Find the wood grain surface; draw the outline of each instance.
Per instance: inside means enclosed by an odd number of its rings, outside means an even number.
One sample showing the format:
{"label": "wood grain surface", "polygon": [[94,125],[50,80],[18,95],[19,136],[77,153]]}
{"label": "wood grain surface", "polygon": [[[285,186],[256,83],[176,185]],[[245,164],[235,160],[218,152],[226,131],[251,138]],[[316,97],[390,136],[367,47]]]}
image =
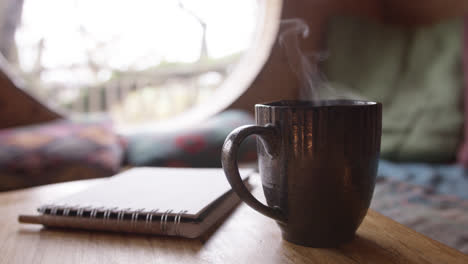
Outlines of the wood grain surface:
{"label": "wood grain surface", "polygon": [[[399,224],[392,220],[370,210],[353,241],[338,248],[330,249],[317,249],[298,246],[282,240],[279,230],[274,222],[242,204],[224,221],[203,237],[196,240],[166,237],[118,234],[112,233],[47,229],[34,225],[22,225],[17,222],[17,218],[20,213],[32,213],[39,205],[94,185],[103,180],[86,180],[32,188],[16,191],[0,193],[0,263],[181,263],[468,263],[468,257],[460,252],[428,238]],[[256,196],[261,196],[261,188],[257,187],[254,192]]]}

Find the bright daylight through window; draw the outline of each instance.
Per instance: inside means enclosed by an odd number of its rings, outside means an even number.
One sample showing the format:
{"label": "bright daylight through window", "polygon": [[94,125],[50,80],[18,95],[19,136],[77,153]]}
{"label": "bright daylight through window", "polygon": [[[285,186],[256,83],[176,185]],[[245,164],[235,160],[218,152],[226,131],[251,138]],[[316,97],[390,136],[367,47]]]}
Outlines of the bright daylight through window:
{"label": "bright daylight through window", "polygon": [[256,1],[246,0],[207,0],[163,1],[146,0],[136,1],[124,0],[112,1],[74,0],[43,0],[39,1],[25,0],[21,10],[19,22],[16,26],[14,54],[5,54],[7,58],[26,81],[28,91],[49,105],[69,114],[107,113],[117,122],[129,125],[166,120],[199,104],[210,103],[206,100],[221,84],[250,43],[255,29]]}

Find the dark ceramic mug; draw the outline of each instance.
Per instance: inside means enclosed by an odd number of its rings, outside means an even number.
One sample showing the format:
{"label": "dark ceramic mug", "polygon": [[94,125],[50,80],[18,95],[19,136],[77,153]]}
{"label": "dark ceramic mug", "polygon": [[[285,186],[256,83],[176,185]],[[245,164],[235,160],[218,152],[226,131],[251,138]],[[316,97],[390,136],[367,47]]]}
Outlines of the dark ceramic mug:
{"label": "dark ceramic mug", "polygon": [[[237,128],[228,135],[222,150],[222,164],[227,178],[233,189],[245,203],[261,213],[276,220],[280,227],[284,239],[297,244],[315,247],[333,247],[351,240],[369,208],[375,184],[380,150],[382,107],[380,103],[354,100],[328,100],[324,101],[282,101],[265,104],[257,104],[255,108],[257,125],[248,125]],[[267,205],[260,202],[250,193],[239,176],[236,153],[242,141],[248,136],[257,134],[258,164]]]}

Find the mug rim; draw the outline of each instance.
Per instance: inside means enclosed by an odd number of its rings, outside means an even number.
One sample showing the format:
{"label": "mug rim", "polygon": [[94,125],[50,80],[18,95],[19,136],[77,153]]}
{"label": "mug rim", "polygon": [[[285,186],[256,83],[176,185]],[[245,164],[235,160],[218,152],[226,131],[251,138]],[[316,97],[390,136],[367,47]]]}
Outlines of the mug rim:
{"label": "mug rim", "polygon": [[332,99],[330,100],[282,100],[255,104],[255,107],[280,108],[313,108],[334,107],[366,107],[381,105],[381,102],[361,100],[345,99]]}

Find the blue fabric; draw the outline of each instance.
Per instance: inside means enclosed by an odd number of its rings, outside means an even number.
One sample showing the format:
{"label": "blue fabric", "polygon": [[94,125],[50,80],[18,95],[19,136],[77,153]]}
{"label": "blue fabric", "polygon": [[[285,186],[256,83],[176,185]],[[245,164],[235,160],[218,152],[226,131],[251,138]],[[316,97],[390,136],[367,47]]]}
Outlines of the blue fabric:
{"label": "blue fabric", "polygon": [[[221,167],[221,150],[225,139],[231,131],[240,126],[255,123],[255,121],[252,114],[238,110],[229,110],[219,114],[192,128],[168,132],[140,133],[128,136],[127,161],[130,166],[153,166],[176,167]],[[247,139],[241,146],[238,153],[238,158],[240,162],[254,162],[256,159],[256,139],[252,136]]]}
{"label": "blue fabric", "polygon": [[379,164],[378,177],[383,178],[400,181],[428,188],[437,194],[453,195],[463,199],[468,199],[468,171],[461,166],[457,165],[437,165],[425,163],[395,163],[385,160],[381,160]]}

